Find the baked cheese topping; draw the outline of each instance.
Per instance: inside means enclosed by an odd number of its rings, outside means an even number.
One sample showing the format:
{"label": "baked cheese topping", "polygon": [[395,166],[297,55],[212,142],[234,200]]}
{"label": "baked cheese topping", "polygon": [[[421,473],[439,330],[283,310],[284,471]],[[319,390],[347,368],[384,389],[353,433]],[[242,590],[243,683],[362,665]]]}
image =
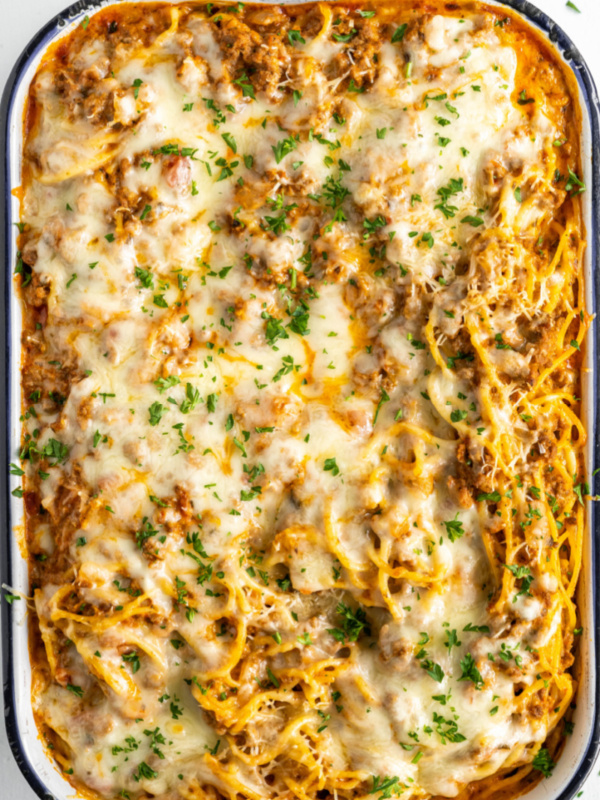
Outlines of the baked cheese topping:
{"label": "baked cheese topping", "polygon": [[583,304],[578,114],[568,74],[536,34],[499,8],[409,2],[361,6],[319,4],[293,7],[118,4],[94,15],[50,49],[33,80],[27,112],[18,280],[25,303],[22,478],[36,615],[33,705],[55,760],[76,786],[102,798],[425,798],[495,788],[507,797],[552,771],[574,687],[569,669],[578,622],[573,602],[584,530],[580,359],[587,318]]}

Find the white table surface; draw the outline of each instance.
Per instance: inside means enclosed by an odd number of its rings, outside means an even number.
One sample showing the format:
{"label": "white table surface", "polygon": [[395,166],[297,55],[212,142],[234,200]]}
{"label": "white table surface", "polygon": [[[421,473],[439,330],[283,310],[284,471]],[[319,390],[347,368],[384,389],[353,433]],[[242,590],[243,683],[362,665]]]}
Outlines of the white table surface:
{"label": "white table surface", "polygon": [[[1,17],[0,36],[0,87],[4,86],[12,66],[30,39],[50,18],[68,5],[68,0],[0,0]],[[550,16],[567,32],[579,49],[595,77],[596,83],[600,87],[600,0],[573,0],[582,13],[577,13],[566,5],[566,0],[535,0],[535,4]],[[5,729],[0,721],[0,800],[35,800],[36,796],[22,776],[12,756],[7,742]],[[592,800],[600,798],[599,761],[595,766],[584,788],[583,797]]]}

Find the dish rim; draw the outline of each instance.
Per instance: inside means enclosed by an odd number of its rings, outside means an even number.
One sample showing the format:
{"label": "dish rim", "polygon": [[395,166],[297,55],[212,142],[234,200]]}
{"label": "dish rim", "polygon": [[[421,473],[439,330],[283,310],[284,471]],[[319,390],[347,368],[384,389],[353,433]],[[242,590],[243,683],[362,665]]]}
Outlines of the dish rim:
{"label": "dish rim", "polygon": [[[0,394],[0,424],[4,433],[0,440],[0,456],[6,468],[4,480],[0,481],[0,531],[7,533],[0,536],[0,584],[12,586],[12,560],[18,545],[13,534],[9,469],[13,442],[11,434],[11,386],[18,378],[11,346],[12,315],[10,302],[13,277],[11,242],[13,231],[10,173],[12,158],[10,127],[18,91],[28,67],[51,42],[65,32],[66,27],[79,17],[127,0],[78,0],[54,16],[32,37],[11,69],[0,101],[0,143],[4,149],[4,158],[0,159],[0,177],[4,190],[0,190],[0,209],[3,213],[4,226],[0,226],[0,250],[5,256],[5,268],[0,271],[0,307],[4,308],[5,322],[0,328],[0,351],[6,377],[5,391]],[[594,152],[600,152],[600,102],[592,74],[578,49],[570,38],[554,20],[527,0],[486,0],[491,4],[510,8],[543,33],[572,70],[577,82],[581,107],[588,111],[591,152],[582,153],[582,159],[591,156],[589,168],[592,181],[589,190],[591,227],[587,234],[591,268],[586,292],[591,295],[591,312],[595,314],[600,294],[600,270],[596,269],[600,247],[600,203],[593,203],[594,196],[600,196],[600,158],[594,157]],[[594,684],[591,688],[593,712],[588,738],[571,778],[555,800],[572,800],[587,778],[600,751],[600,560],[600,523],[596,518],[594,503],[587,502],[587,513],[591,562],[589,570],[591,602],[585,627],[590,638],[587,662],[596,664]],[[17,705],[14,656],[16,636],[11,605],[4,602],[0,604],[0,628],[3,632],[1,652],[6,732],[11,751],[20,770],[30,787],[41,800],[56,800],[45,785],[24,747]],[[590,392],[592,402],[587,410],[587,427],[592,441],[590,469],[600,462],[600,440],[597,429],[597,400],[600,396],[600,365],[592,373]],[[600,328],[594,326],[587,339],[588,361],[593,365],[600,346]],[[588,477],[593,495],[600,492],[600,475]],[[277,0],[263,0],[263,4],[272,4]],[[297,4],[305,4],[311,0],[296,0]],[[22,628],[28,636],[28,625]]]}

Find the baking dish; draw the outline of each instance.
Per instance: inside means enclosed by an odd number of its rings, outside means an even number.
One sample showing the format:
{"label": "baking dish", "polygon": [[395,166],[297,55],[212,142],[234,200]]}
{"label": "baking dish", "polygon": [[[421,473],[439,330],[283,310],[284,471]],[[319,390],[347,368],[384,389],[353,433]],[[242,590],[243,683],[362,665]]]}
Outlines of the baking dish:
{"label": "baking dish", "polygon": [[[588,541],[580,599],[586,635],[581,649],[582,681],[575,729],[553,778],[529,793],[529,797],[554,796],[571,797],[591,765],[594,754],[589,746],[596,727],[594,712],[596,691],[595,644],[589,634],[594,628],[594,562],[593,543]],[[43,784],[55,795],[61,797],[72,791],[48,761],[36,733],[30,705],[30,673],[23,603],[16,603],[8,651],[6,655],[9,679],[7,685],[10,735],[37,793],[43,792]],[[83,15],[100,4],[87,7],[79,4],[66,12],[63,18],[49,24],[32,43],[15,69],[5,98],[6,134],[5,150],[7,154],[6,173],[8,191],[20,183],[20,145],[22,106],[32,76],[45,46],[63,30],[79,23]],[[592,146],[597,143],[597,118],[592,85],[583,66],[575,62],[567,40],[545,19],[538,18],[528,7],[526,16],[551,34],[568,61],[575,63],[583,114],[584,177],[589,188],[585,213],[586,226],[592,240],[586,263],[588,279],[588,307],[594,310],[591,270],[596,250],[594,238],[597,232],[590,205],[597,182],[591,161]],[[7,462],[15,456],[20,441],[18,417],[20,412],[17,357],[20,334],[20,304],[11,291],[8,295],[7,328],[9,389],[7,405],[8,445]],[[26,567],[14,545],[5,562],[7,569],[6,581],[18,591],[27,592]],[[7,264],[14,265],[15,251],[12,223],[18,219],[16,201],[7,191],[6,223]],[[9,511],[16,532],[20,531],[20,502],[5,494],[12,504]],[[591,444],[594,440],[594,420],[589,418],[590,442],[587,453],[588,471],[592,469]],[[592,409],[593,389],[589,380],[585,388],[588,409]],[[587,352],[588,368],[594,362],[594,347],[592,342]],[[590,526],[593,531],[593,520],[590,512]],[[8,272],[6,286],[11,285]]]}

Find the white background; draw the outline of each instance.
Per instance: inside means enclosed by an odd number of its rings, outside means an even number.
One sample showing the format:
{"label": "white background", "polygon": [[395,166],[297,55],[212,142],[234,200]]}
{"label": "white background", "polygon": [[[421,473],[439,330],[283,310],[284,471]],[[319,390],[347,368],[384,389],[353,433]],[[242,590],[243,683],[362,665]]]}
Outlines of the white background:
{"label": "white background", "polygon": [[[0,87],[4,86],[12,66],[28,42],[45,23],[68,5],[68,0],[0,0]],[[582,13],[578,13],[566,6],[566,0],[537,0],[536,4],[562,27],[578,47],[600,86],[600,0],[573,0]],[[10,752],[4,728],[0,721],[0,800],[35,800],[35,795],[22,776]],[[600,764],[597,763],[583,791],[583,797],[589,800],[600,798],[600,778],[598,774]]]}

